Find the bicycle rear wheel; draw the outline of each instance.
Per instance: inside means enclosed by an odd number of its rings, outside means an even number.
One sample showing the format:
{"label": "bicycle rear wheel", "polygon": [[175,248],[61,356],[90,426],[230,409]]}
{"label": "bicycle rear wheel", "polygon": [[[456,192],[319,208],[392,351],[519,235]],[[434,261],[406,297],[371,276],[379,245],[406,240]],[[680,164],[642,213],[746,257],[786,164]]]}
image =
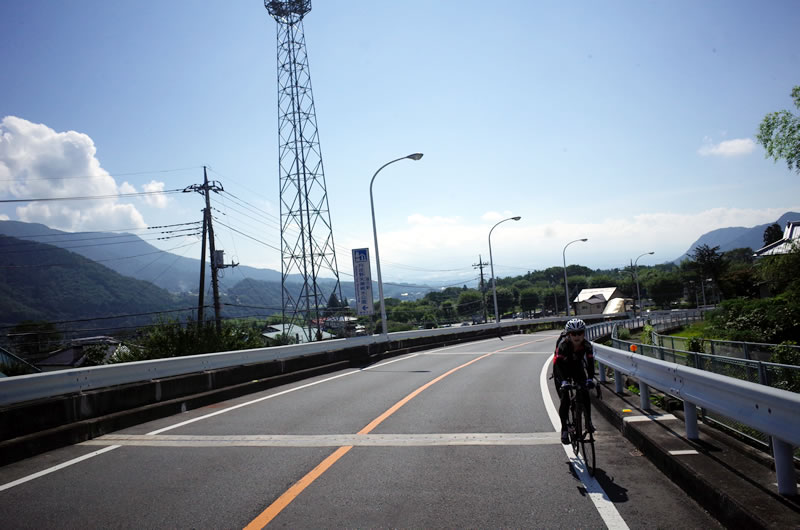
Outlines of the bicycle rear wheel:
{"label": "bicycle rear wheel", "polygon": [[593,436],[591,433],[587,433],[588,439],[585,438],[581,440],[581,449],[583,461],[590,476],[594,476],[596,467],[595,445]]}

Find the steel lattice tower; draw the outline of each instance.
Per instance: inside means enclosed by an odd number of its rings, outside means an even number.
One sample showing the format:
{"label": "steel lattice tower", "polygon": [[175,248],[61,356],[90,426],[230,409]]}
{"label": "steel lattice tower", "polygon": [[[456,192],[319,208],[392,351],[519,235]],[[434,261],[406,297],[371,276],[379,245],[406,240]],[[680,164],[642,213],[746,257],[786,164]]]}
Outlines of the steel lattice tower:
{"label": "steel lattice tower", "polygon": [[[265,0],[264,6],[277,23],[277,68],[279,127],[279,176],[282,268],[282,310],[284,322],[302,325],[308,340],[313,340],[319,330],[319,321],[315,326],[311,319],[325,308],[332,293],[342,302],[341,291],[320,146],[302,18],[312,9],[310,0]],[[319,281],[319,276],[322,271],[333,273],[335,284],[324,293]],[[290,275],[299,275],[303,278],[299,291],[288,282]]]}

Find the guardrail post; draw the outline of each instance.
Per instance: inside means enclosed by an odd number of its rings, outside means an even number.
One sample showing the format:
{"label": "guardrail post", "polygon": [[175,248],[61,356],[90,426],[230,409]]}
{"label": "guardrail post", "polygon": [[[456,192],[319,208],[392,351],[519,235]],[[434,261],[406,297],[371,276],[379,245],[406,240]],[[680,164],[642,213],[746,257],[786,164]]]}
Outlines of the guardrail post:
{"label": "guardrail post", "polygon": [[699,434],[697,422],[697,412],[695,404],[689,402],[684,400],[684,412],[686,437],[691,440],[699,440]]}
{"label": "guardrail post", "polygon": [[619,370],[614,370],[615,386],[615,392],[619,394],[623,394],[623,382],[622,380],[623,376],[622,372],[618,371]]}
{"label": "guardrail post", "polygon": [[605,383],[607,379],[606,376],[606,367],[602,364],[598,362],[598,380],[603,383]]}
{"label": "guardrail post", "polygon": [[793,459],[792,445],[773,436],[772,440],[779,494],[787,496],[792,496],[797,495],[797,479]]}
{"label": "guardrail post", "polygon": [[640,395],[640,408],[643,410],[650,410],[651,406],[650,401],[650,393],[648,385],[640,381],[639,383]]}
{"label": "guardrail post", "polygon": [[768,380],[766,371],[765,367],[761,361],[758,361],[758,365],[759,383],[763,385],[768,386]]}

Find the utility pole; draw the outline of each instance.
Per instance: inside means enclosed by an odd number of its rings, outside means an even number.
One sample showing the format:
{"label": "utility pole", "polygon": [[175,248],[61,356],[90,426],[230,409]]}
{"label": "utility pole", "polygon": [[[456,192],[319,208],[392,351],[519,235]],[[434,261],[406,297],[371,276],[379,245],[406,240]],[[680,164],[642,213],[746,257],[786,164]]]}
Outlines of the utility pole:
{"label": "utility pole", "polygon": [[195,191],[204,195],[206,207],[204,211],[203,229],[203,247],[201,255],[201,269],[199,295],[198,323],[202,323],[203,313],[203,303],[205,287],[205,249],[206,231],[208,235],[208,240],[211,257],[212,287],[214,299],[215,321],[217,334],[221,332],[221,313],[218,280],[218,270],[238,265],[236,264],[225,265],[222,256],[222,251],[216,252],[211,212],[210,197],[210,191],[217,193],[224,190],[221,184],[217,181],[208,182],[207,167],[203,165],[204,173],[204,183],[200,185],[191,185],[182,191],[187,192]]}
{"label": "utility pole", "polygon": [[558,309],[557,294],[557,290],[555,287],[557,287],[557,282],[556,284],[552,276],[550,277],[551,283],[551,285],[554,285],[554,293],[553,292],[554,297],[555,315],[558,316]]}
{"label": "utility pole", "polygon": [[480,289],[482,296],[483,306],[483,310],[484,322],[488,321],[488,315],[486,301],[485,285],[484,280],[483,267],[490,264],[487,262],[483,262],[480,253],[479,256],[479,260],[477,264],[472,264],[473,268],[480,268]]}
{"label": "utility pole", "polygon": [[197,322],[201,326],[204,321],[204,305],[205,283],[205,269],[206,249],[207,229],[206,210],[203,208],[202,244],[200,266],[200,279],[198,301],[198,313]]}

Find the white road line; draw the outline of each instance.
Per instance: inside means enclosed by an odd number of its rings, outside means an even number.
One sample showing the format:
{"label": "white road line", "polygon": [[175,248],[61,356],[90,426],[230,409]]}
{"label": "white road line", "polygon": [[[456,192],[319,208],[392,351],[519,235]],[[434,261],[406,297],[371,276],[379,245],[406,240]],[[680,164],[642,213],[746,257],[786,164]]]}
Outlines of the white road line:
{"label": "white road line", "polygon": [[101,454],[106,453],[121,447],[121,445],[113,445],[82,456],[57,465],[39,472],[27,476],[0,486],[0,492],[51,473],[88,459]]}
{"label": "white road line", "polygon": [[669,451],[669,454],[672,455],[678,456],[683,455],[696,455],[700,453],[698,451],[693,449],[688,449],[690,450],[677,450]]}
{"label": "white road line", "polygon": [[494,353],[492,352],[447,352],[427,353],[423,355],[476,355],[474,356],[484,355],[489,353],[493,353],[494,356],[511,355],[551,355],[554,353],[551,351],[509,351]]}
{"label": "white road line", "polygon": [[[281,395],[313,386],[318,384],[361,372],[361,371],[388,365],[400,361],[412,358],[420,354],[417,353],[365,368],[361,370],[356,370],[304,385],[299,386],[268,396],[254,400],[183,422],[147,433],[150,435],[155,435],[172,429],[226,412]],[[0,486],[0,492],[75,464],[122,447],[121,445],[113,445],[46,469]]]}
{"label": "white road line", "polygon": [[[571,462],[573,469],[583,484],[589,496],[607,527],[612,530],[629,528],[600,484],[592,477],[588,473],[580,459],[571,454],[571,446],[562,446]],[[540,374],[540,386],[545,407],[556,431],[560,433],[560,419],[555,405],[550,395],[547,383],[547,375],[548,367],[553,363],[549,358],[545,363]]]}
{"label": "white road line", "polygon": [[627,423],[634,422],[661,421],[678,420],[678,418],[671,414],[655,414],[653,415],[645,415],[627,416],[623,417],[623,421]]}
{"label": "white road line", "polygon": [[419,352],[408,356],[367,367],[363,369],[355,370],[289,389],[233,406],[185,421],[147,433],[149,435],[155,435],[199,421],[241,408],[286,394],[344,377],[359,373],[363,371],[381,367],[400,361],[409,359],[418,356]]}
{"label": "white road line", "polygon": [[156,436],[142,435],[111,434],[81,443],[81,445],[115,445],[169,447],[305,447],[376,446],[388,447],[409,446],[452,446],[545,445],[560,444],[559,433],[547,432],[545,433],[445,433],[423,434],[352,434],[296,435],[160,435]]}
{"label": "white road line", "polygon": [[[263,397],[182,422],[153,431],[146,434],[152,436],[192,423],[246,406],[319,384],[372,369],[378,368],[415,357],[421,354],[420,352],[398,358],[393,360],[334,376]],[[113,445],[63,463],[0,486],[0,492],[83,461],[119,448],[122,445]],[[465,345],[463,343],[434,350],[425,353],[429,354]],[[476,341],[468,344],[475,344],[485,341]],[[485,340],[497,340],[494,338]]]}

